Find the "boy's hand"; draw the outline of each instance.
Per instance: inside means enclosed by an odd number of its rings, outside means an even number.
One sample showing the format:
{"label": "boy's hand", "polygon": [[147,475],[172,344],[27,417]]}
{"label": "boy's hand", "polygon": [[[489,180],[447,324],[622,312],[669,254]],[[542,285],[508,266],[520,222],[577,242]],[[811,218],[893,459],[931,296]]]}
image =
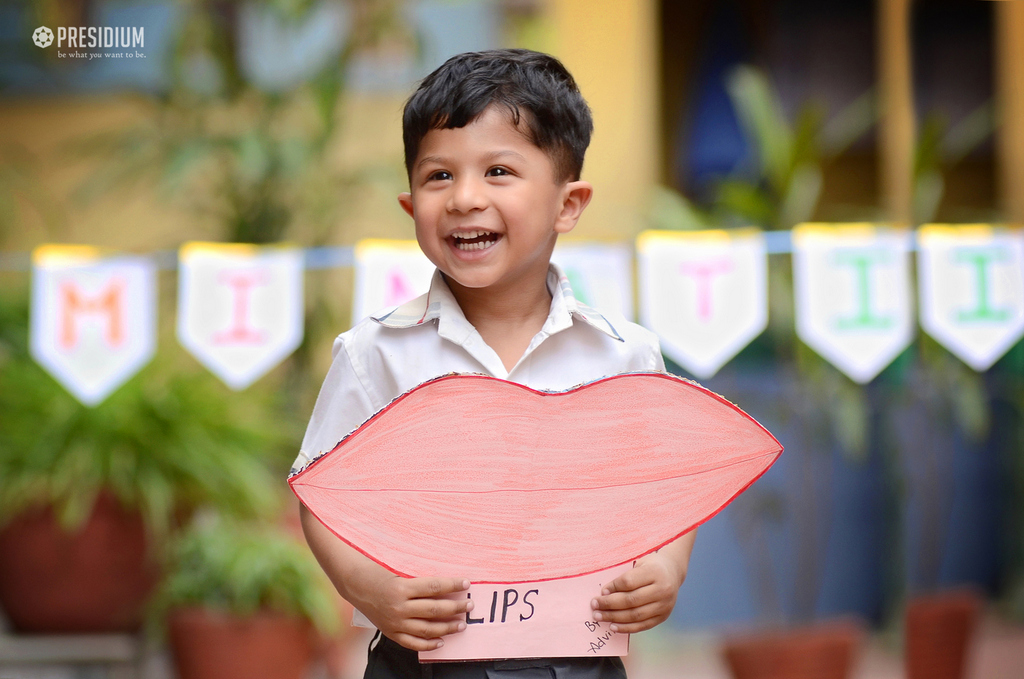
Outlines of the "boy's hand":
{"label": "boy's hand", "polygon": [[453,599],[446,595],[468,590],[470,584],[468,580],[456,578],[404,578],[384,570],[362,601],[352,603],[387,637],[406,648],[417,651],[433,650],[443,645],[442,636],[462,631],[466,628],[465,613],[473,608],[473,602],[466,597]]}
{"label": "boy's hand", "polygon": [[692,531],[657,551],[639,559],[634,567],[604,587],[602,595],[591,602],[595,620],[611,622],[611,630],[622,633],[633,633],[647,630],[668,619],[675,605],[679,588],[685,580],[689,558],[697,531]]}
{"label": "boy's hand", "polygon": [[467,596],[450,596],[469,589],[470,581],[462,578],[404,578],[396,575],[339,539],[318,521],[306,507],[302,505],[300,514],[303,530],[310,548],[340,594],[371,621],[381,632],[400,645],[415,651],[433,650],[443,645],[441,637],[465,629],[465,613],[473,607]]}

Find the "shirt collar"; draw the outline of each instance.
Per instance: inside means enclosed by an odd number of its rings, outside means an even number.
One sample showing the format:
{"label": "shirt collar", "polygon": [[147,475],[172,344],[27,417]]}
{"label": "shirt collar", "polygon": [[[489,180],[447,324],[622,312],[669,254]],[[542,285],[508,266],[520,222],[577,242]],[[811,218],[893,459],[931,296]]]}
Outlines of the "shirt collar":
{"label": "shirt collar", "polygon": [[[388,328],[404,329],[421,325],[438,319],[440,326],[446,326],[446,335],[468,335],[473,330],[444,280],[439,270],[435,270],[427,293],[380,315],[371,316],[372,320]],[[578,301],[573,292],[568,277],[558,266],[552,263],[549,268],[547,284],[552,296],[550,311],[542,332],[551,335],[572,325],[574,319],[579,319],[617,341],[624,341],[611,322],[602,314],[593,308]],[[460,341],[458,337],[451,338]]]}

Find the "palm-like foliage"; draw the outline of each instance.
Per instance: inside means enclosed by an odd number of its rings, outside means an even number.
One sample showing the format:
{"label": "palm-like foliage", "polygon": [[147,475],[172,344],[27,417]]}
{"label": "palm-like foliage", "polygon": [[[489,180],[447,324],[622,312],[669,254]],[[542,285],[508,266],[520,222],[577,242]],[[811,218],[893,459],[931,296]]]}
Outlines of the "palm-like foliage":
{"label": "palm-like foliage", "polygon": [[170,59],[168,88],[139,104],[147,114],[136,125],[95,136],[75,145],[78,152],[102,161],[78,194],[87,198],[114,190],[123,191],[156,181],[167,198],[184,201],[202,219],[214,221],[228,242],[276,243],[299,227],[306,242],[323,243],[357,189],[374,179],[401,180],[401,175],[389,161],[348,170],[332,156],[343,123],[342,102],[351,62],[358,56],[395,45],[411,50],[415,43],[401,15],[403,4],[394,0],[358,0],[345,4],[348,30],[339,39],[337,51],[325,51],[309,73],[299,73],[285,83],[259,84],[245,66],[239,39],[239,15],[244,6],[284,30],[313,21],[311,0],[265,0],[260,3],[218,2],[207,0],[184,2],[183,18]]}
{"label": "palm-like foliage", "polygon": [[26,308],[0,304],[0,407],[0,517],[9,518],[26,508],[52,504],[65,527],[72,530],[87,518],[98,492],[109,489],[123,504],[140,509],[153,536],[165,537],[178,518],[199,505],[212,505],[231,515],[268,516],[279,508],[281,483],[268,463],[268,453],[295,435],[281,422],[265,416],[271,410],[258,392],[228,399],[226,389],[206,373],[185,373],[166,363],[149,366],[96,408],[84,406],[67,393],[27,355]]}
{"label": "palm-like foliage", "polygon": [[153,619],[159,621],[171,608],[197,606],[215,609],[243,616],[265,609],[307,618],[324,634],[337,631],[340,616],[335,604],[336,596],[331,585],[308,549],[294,539],[272,528],[228,521],[214,517],[203,517],[176,541],[171,551],[167,575],[154,600]]}

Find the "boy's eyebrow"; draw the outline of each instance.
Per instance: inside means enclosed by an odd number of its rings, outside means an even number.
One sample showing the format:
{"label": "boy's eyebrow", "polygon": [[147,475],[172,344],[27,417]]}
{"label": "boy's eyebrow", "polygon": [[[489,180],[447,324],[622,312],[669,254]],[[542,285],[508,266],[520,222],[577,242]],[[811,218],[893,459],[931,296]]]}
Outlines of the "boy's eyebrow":
{"label": "boy's eyebrow", "polygon": [[512,156],[519,160],[524,161],[526,160],[523,155],[513,150],[509,149],[510,150],[505,150],[497,151],[488,155],[487,158],[491,160],[497,159],[501,157]]}
{"label": "boy's eyebrow", "polygon": [[429,163],[445,164],[445,159],[439,156],[427,156],[420,159],[416,164],[416,168]]}
{"label": "boy's eyebrow", "polygon": [[[523,155],[513,150],[509,149],[507,150],[500,150],[489,154],[484,158],[490,161],[495,160],[502,157],[506,157],[510,156],[522,161],[526,160]],[[421,158],[416,164],[417,168],[426,164],[433,163],[445,165],[449,160],[440,156],[433,155]]]}

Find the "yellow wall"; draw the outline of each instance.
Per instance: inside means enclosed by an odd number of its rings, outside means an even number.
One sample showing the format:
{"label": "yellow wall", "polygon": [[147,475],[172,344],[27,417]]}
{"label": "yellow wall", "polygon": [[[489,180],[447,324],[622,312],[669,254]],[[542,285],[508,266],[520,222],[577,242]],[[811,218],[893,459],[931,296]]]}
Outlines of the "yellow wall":
{"label": "yellow wall", "polygon": [[[595,197],[574,237],[587,239],[628,240],[645,227],[643,216],[650,186],[658,180],[657,3],[653,0],[547,0],[543,11],[547,48],[561,58],[577,79],[594,112],[595,131],[584,169],[584,177],[595,184]],[[184,239],[221,238],[219,226],[159,194],[151,181],[85,204],[70,197],[90,169],[67,153],[66,143],[93,132],[131,125],[146,118],[145,98],[123,97],[19,99],[0,102],[0,149],[16,143],[37,160],[37,171],[53,213],[48,224],[36,208],[25,208],[18,232],[0,235],[3,250],[26,250],[42,242],[55,241],[97,244],[130,251],[174,247]],[[405,96],[354,96],[343,111],[344,133],[338,147],[339,162],[350,167],[386,158],[401,163],[400,109]],[[349,210],[333,232],[332,243],[349,244],[365,236],[412,238],[411,224],[394,202],[394,187],[373,186]]]}
{"label": "yellow wall", "polygon": [[657,11],[659,6],[655,0],[550,0],[546,10],[552,26],[551,50],[572,72],[594,113],[595,131],[584,167],[584,178],[595,184],[595,196],[578,229],[577,237],[629,240],[644,227],[643,217],[650,187],[658,180],[659,154]]}
{"label": "yellow wall", "polygon": [[[32,201],[21,200],[17,231],[0,235],[0,250],[25,251],[47,241],[98,245],[129,252],[174,247],[189,239],[223,240],[223,227],[212,218],[186,206],[189,197],[159,191],[153,176],[87,201],[75,195],[96,169],[96,161],[85,161],[74,146],[99,133],[125,128],[149,121],[146,99],[128,96],[86,97],[74,96],[60,98],[22,99],[0,102],[0,163],[9,163],[21,155],[31,159],[35,187]],[[404,96],[353,96],[342,108],[343,127],[332,153],[338,167],[354,168],[372,163],[389,163],[400,169],[402,161],[401,114]],[[371,182],[357,194],[357,202],[345,206],[343,219],[332,228],[331,244],[351,244],[363,237],[413,238],[412,222],[398,206],[394,196],[406,187],[403,176],[400,182]],[[14,155],[8,150],[14,146],[20,151]]]}
{"label": "yellow wall", "polygon": [[1006,221],[1024,223],[1024,3],[1019,2],[1001,2],[996,6],[997,88],[1001,119],[1001,128],[997,136],[1000,162],[1000,186]]}

